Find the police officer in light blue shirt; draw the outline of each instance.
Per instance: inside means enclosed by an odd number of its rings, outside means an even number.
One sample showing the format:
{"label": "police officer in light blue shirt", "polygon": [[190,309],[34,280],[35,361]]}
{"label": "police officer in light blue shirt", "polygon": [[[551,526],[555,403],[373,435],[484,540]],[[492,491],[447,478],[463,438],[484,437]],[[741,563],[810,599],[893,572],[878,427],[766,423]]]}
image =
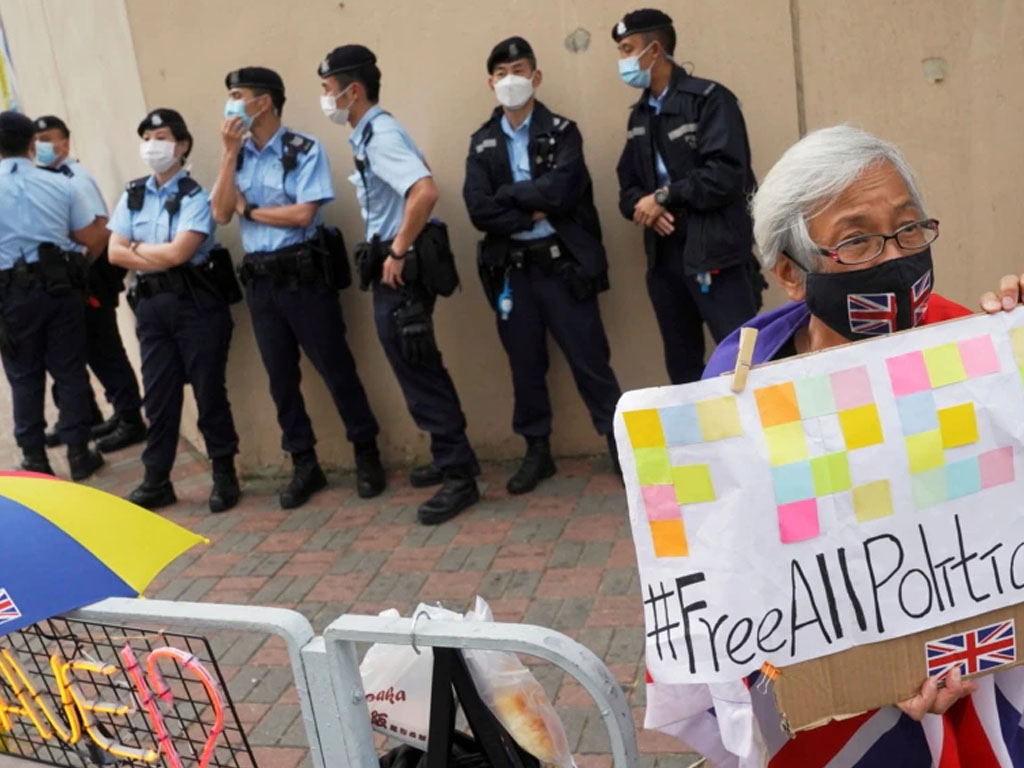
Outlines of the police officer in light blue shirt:
{"label": "police officer in light blue shirt", "polygon": [[100,455],[89,448],[90,386],[86,370],[84,300],[84,258],[79,243],[96,252],[103,237],[86,200],[77,194],[67,176],[37,167],[31,158],[36,128],[30,119],[13,111],[0,113],[0,315],[0,355],[12,392],[16,441],[24,454],[23,469],[53,475],[45,450],[44,423],[45,378],[47,371],[53,376],[59,397],[61,413],[60,428],[62,441],[67,445],[71,478],[79,481],[93,474],[104,462]]}
{"label": "police officer in light blue shirt", "polygon": [[257,342],[266,368],[282,434],[282,447],[291,454],[295,473],[279,498],[283,508],[299,507],[327,484],[314,449],[316,440],[300,389],[299,351],[300,347],[325,381],[354,448],[357,493],[365,499],[382,493],[387,482],[376,442],[378,427],[345,338],[345,326],[338,298],[339,281],[331,277],[332,258],[319,207],[334,197],[329,165],[321,144],[315,138],[292,131],[280,122],[286,93],[279,74],[263,67],[243,67],[226,75],[228,93],[222,137],[224,151],[212,198],[213,215],[221,225],[239,215],[245,257],[241,269]]}
{"label": "police officer in light blue shirt", "polygon": [[419,520],[426,524],[437,524],[454,516],[480,499],[474,476],[480,472],[466,435],[466,423],[456,391],[432,338],[425,353],[420,341],[410,339],[430,328],[433,297],[413,296],[403,277],[406,256],[430,220],[439,193],[423,157],[403,127],[378,105],[380,74],[374,54],[362,45],[345,45],[332,50],[318,67],[323,89],[320,106],[330,121],[354,128],[349,140],[354,153],[356,169],[349,178],[355,187],[365,223],[366,250],[383,256],[379,279],[373,281],[374,312],[379,339],[398,380],[416,425],[431,435],[432,464],[412,471],[411,484],[419,486],[442,484],[439,492],[419,508]]}
{"label": "police officer in light blue shirt", "polygon": [[[146,430],[141,415],[141,400],[137,378],[125,351],[117,322],[116,311],[126,271],[110,264],[104,241],[102,251],[94,256],[88,275],[88,294],[86,308],[87,364],[103,386],[108,401],[115,408],[112,417],[105,422],[93,396],[92,403],[92,436],[97,439],[97,448],[102,452],[115,451],[145,440]],[[70,158],[70,132],[65,122],[57,116],[47,115],[35,119],[36,135],[36,161],[41,165],[58,171],[69,178],[74,188],[87,200],[97,226],[105,228],[110,215],[96,181],[82,164]],[[59,429],[55,428],[46,434],[48,446],[59,444]]]}
{"label": "police officer in light blue shirt", "polygon": [[128,299],[134,308],[141,355],[145,410],[150,426],[142,461],[146,471],[143,481],[128,497],[131,502],[152,510],[173,504],[177,499],[170,478],[177,448],[185,383],[191,384],[198,408],[198,426],[213,466],[213,485],[209,500],[210,511],[220,512],[234,507],[241,493],[233,460],[239,445],[225,384],[226,366],[233,325],[228,304],[201,266],[209,261],[215,228],[206,192],[182,168],[192,148],[192,138],[181,115],[175,110],[163,108],[150,111],[138,126],[141,156],[153,173],[129,183],[110,220],[110,259],[115,265],[136,271],[136,280]]}

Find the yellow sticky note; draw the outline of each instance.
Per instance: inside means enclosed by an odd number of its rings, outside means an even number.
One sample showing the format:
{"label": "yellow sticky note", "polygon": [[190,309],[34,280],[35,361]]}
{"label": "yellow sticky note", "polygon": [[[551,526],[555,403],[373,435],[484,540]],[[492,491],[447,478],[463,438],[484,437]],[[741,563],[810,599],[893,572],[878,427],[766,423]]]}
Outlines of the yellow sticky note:
{"label": "yellow sticky note", "polygon": [[802,423],[798,421],[767,428],[763,431],[768,447],[770,462],[772,466],[776,466],[806,460],[808,456],[808,451]]}
{"label": "yellow sticky note", "polygon": [[645,409],[645,410],[626,412],[623,415],[630,441],[633,448],[654,447],[664,447],[666,443],[658,411],[654,409]]}
{"label": "yellow sticky note", "polygon": [[941,430],[931,430],[906,437],[905,441],[911,473],[916,474],[927,470],[934,469],[944,466],[943,440]]}
{"label": "yellow sticky note", "polygon": [[1014,353],[1015,359],[1019,366],[1024,367],[1024,326],[1011,329],[1009,333],[1012,347]]}
{"label": "yellow sticky note", "polygon": [[923,355],[932,388],[944,386],[966,380],[967,376],[958,346],[953,343],[949,343],[923,350]]}
{"label": "yellow sticky note", "polygon": [[943,447],[947,449],[970,444],[976,442],[979,437],[975,411],[972,403],[968,402],[955,406],[939,409],[937,412]]}
{"label": "yellow sticky note", "polygon": [[676,493],[677,501],[681,504],[703,503],[715,500],[715,494],[708,465],[704,464],[672,467],[672,478]]}
{"label": "yellow sticky note", "polygon": [[688,557],[688,545],[682,520],[672,520],[670,521],[653,521],[649,523],[656,557]]}
{"label": "yellow sticky note", "polygon": [[703,438],[707,442],[724,439],[741,435],[742,431],[739,412],[735,397],[726,396],[697,402],[696,408]]}
{"label": "yellow sticky note", "polygon": [[884,479],[863,485],[854,487],[852,492],[855,514],[858,521],[862,523],[892,515],[893,509],[889,481]]}
{"label": "yellow sticky note", "polygon": [[884,439],[877,409],[875,403],[845,410],[839,413],[840,426],[846,443],[847,450],[854,450],[882,443]]}
{"label": "yellow sticky note", "polygon": [[666,448],[648,447],[650,448],[635,448],[634,453],[639,484],[643,486],[654,485],[667,485],[672,483],[670,461],[668,452]]}

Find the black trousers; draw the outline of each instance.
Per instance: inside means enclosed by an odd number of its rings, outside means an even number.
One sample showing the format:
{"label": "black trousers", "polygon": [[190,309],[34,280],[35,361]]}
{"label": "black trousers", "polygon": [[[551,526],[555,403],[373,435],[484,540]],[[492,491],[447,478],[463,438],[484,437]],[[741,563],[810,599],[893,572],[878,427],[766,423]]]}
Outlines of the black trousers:
{"label": "black trousers", "polygon": [[15,439],[21,450],[37,450],[45,447],[44,404],[47,372],[53,378],[60,405],[59,434],[66,445],[78,445],[88,442],[91,419],[91,389],[86,368],[85,300],[79,290],[58,298],[47,294],[38,281],[32,280],[27,284],[11,284],[0,298],[3,318],[15,348],[13,354],[2,353],[2,362],[12,393]]}
{"label": "black trousers", "polygon": [[659,255],[653,267],[649,268],[646,275],[647,287],[663,340],[665,361],[670,381],[675,385],[699,380],[704,368],[705,344],[702,323],[707,325],[716,344],[756,314],[754,295],[744,266],[729,267],[714,274],[708,291],[703,293],[696,276],[685,274],[681,258],[667,259]]}
{"label": "black trousers", "polygon": [[210,459],[232,456],[238,452],[238,440],[225,385],[226,365],[233,324],[227,305],[202,292],[197,292],[196,298],[165,292],[141,300],[136,308],[136,328],[140,345],[144,391],[144,406],[149,427],[142,461],[148,471],[159,474],[169,474],[174,462],[179,435],[185,384],[191,384],[198,409],[198,424]]}
{"label": "black trousers", "polygon": [[378,336],[388,360],[397,378],[409,411],[418,428],[430,434],[432,459],[435,465],[443,468],[469,463],[475,459],[466,435],[466,420],[455,387],[447,370],[440,360],[435,366],[413,366],[402,356],[398,329],[392,313],[403,304],[403,298],[400,292],[376,281],[373,287],[374,314]]}
{"label": "black trousers", "polygon": [[301,374],[299,364],[301,348],[324,380],[346,429],[348,440],[354,444],[374,440],[380,430],[357,372],[355,362],[345,338],[346,330],[337,291],[323,286],[300,286],[294,289],[276,285],[267,277],[256,277],[248,281],[246,294],[258,347],[270,381],[271,394],[276,406],[278,422],[282,430],[282,446],[285,451],[295,453],[313,449],[316,440],[300,388]]}
{"label": "black trousers", "polygon": [[527,438],[549,436],[552,428],[552,410],[546,380],[549,364],[547,337],[548,330],[567,358],[578,390],[590,413],[593,424],[599,435],[612,433],[615,407],[622,392],[610,364],[610,351],[596,296],[580,302],[572,296],[564,279],[556,275],[547,275],[537,265],[529,264],[523,268],[512,270],[509,276],[513,308],[507,320],[498,319],[498,332],[510,362],[514,392],[513,431]]}

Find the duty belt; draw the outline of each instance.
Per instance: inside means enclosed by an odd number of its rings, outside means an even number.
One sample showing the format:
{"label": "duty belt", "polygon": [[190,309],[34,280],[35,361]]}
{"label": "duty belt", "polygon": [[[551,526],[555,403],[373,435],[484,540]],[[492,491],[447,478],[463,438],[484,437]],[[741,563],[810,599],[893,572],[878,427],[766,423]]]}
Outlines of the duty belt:
{"label": "duty belt", "polygon": [[556,237],[546,237],[541,239],[525,241],[512,241],[508,254],[509,263],[518,269],[529,263],[533,263],[545,269],[550,267],[552,263],[566,255],[560,240]]}
{"label": "duty belt", "polygon": [[13,284],[30,285],[38,280],[40,272],[39,262],[29,263],[20,260],[14,267],[7,269],[0,270],[0,290],[6,291],[9,286]]}
{"label": "duty belt", "polygon": [[291,281],[314,282],[321,277],[320,257],[316,247],[319,242],[315,239],[289,246],[272,251],[254,252],[246,254],[243,262],[239,269],[239,275],[244,282],[256,277],[269,277],[276,283],[283,283]]}
{"label": "duty belt", "polygon": [[174,269],[163,272],[140,274],[136,275],[136,291],[139,298],[150,298],[161,293],[174,293],[180,296],[190,294],[190,287],[184,274],[180,270]]}

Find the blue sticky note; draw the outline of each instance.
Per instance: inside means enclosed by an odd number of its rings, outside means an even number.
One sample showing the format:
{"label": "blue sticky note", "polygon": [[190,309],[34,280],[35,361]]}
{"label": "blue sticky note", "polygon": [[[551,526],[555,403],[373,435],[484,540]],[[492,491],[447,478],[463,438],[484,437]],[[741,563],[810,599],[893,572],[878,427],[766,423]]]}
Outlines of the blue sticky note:
{"label": "blue sticky note", "polygon": [[951,463],[946,466],[946,478],[948,495],[950,499],[957,498],[980,492],[981,484],[980,468],[978,456]]}
{"label": "blue sticky note", "polygon": [[816,497],[810,461],[803,461],[774,467],[772,471],[776,502],[779,506]]}
{"label": "blue sticky note", "polygon": [[704,442],[695,404],[667,407],[659,409],[659,415],[667,445],[689,445]]}
{"label": "blue sticky note", "polygon": [[938,429],[938,423],[935,403],[932,391],[928,390],[903,396],[896,399],[904,436],[910,436]]}

